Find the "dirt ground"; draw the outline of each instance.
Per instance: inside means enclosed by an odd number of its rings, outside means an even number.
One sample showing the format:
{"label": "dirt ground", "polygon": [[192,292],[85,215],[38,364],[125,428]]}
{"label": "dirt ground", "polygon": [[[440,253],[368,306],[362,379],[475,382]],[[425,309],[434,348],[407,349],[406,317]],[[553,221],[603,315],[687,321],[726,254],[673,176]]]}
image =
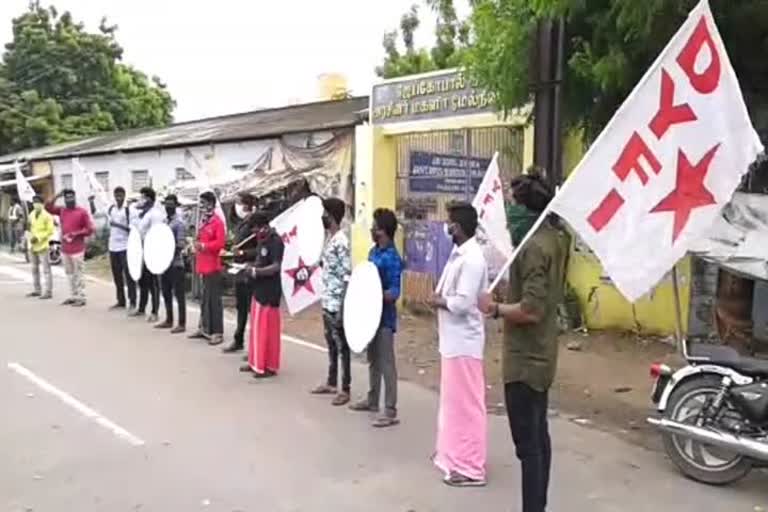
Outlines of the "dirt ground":
{"label": "dirt ground", "polygon": [[[558,371],[552,393],[552,412],[585,426],[609,431],[629,441],[650,449],[659,449],[660,443],[659,434],[648,427],[645,420],[648,415],[653,413],[650,397],[652,381],[649,375],[649,366],[655,362],[664,362],[676,367],[680,363],[674,347],[667,341],[627,333],[605,332],[570,332],[561,335]],[[439,387],[439,360],[436,319],[432,316],[407,312],[401,312],[399,331],[395,339],[400,378],[437,391]],[[501,323],[489,320],[486,353],[487,404],[491,413],[504,414],[503,385],[501,377]],[[320,345],[324,345],[322,322],[319,307],[313,307],[294,317],[285,314],[285,331],[289,334]],[[87,262],[88,273],[110,280],[108,264],[101,257]],[[353,393],[364,393],[367,383],[353,383]],[[233,301],[229,298],[225,303],[231,305]]]}

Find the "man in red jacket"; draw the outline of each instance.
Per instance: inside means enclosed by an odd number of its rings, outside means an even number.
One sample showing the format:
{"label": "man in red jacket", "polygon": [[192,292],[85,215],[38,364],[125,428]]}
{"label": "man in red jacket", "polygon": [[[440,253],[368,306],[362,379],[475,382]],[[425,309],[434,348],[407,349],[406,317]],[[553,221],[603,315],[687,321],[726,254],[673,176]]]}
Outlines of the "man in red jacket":
{"label": "man in red jacket", "polygon": [[[76,206],[76,195],[73,189],[64,189],[52,199],[46,203],[46,209],[50,214],[59,216],[61,229],[61,245],[62,259],[70,286],[71,294],[62,304],[77,307],[86,306],[84,279],[84,262],[87,237],[93,233],[93,227],[89,213],[84,208]],[[64,198],[64,208],[55,205],[56,200],[62,197]]]}
{"label": "man in red jacket", "polygon": [[203,292],[199,330],[189,338],[193,339],[208,339],[209,345],[220,345],[223,341],[223,306],[222,299],[224,282],[222,273],[223,267],[220,254],[225,247],[226,235],[223,220],[215,214],[216,198],[213,192],[205,192],[200,195],[200,223],[198,227],[197,239],[195,243],[196,261],[196,272],[202,277],[203,285]]}

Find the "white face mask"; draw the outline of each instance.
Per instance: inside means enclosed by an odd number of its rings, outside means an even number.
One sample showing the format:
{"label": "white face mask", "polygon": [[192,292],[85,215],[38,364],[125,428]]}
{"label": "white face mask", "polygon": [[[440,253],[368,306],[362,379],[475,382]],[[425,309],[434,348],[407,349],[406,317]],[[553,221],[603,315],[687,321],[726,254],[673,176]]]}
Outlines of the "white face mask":
{"label": "white face mask", "polygon": [[248,216],[250,212],[248,211],[244,205],[240,204],[236,204],[235,206],[235,210],[236,214],[239,219],[243,219]]}

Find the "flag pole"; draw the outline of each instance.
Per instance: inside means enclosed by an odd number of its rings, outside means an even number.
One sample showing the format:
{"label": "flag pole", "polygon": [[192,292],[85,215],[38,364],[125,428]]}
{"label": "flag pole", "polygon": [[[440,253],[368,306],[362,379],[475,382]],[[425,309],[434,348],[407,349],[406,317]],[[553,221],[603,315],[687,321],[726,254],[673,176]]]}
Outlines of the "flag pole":
{"label": "flag pole", "polygon": [[682,320],[682,312],[679,287],[677,268],[677,263],[672,267],[671,274],[673,285],[673,289],[675,312],[675,334],[677,345],[683,356],[687,359],[688,355],[687,346],[687,341],[684,335]]}

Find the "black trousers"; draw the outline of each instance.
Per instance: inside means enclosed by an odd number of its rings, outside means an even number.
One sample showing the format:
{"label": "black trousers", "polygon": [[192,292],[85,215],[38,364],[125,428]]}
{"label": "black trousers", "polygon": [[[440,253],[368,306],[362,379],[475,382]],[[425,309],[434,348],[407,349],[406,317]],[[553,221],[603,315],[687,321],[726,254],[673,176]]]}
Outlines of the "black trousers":
{"label": "black trousers", "polygon": [[328,374],[327,385],[335,388],[338,384],[338,377],[339,367],[338,362],[340,356],[342,367],[342,391],[346,393],[350,393],[351,383],[351,354],[350,349],[345,337],[343,327],[343,318],[341,312],[330,312],[323,309],[324,333],[328,348],[329,362],[329,370]]}
{"label": "black trousers", "polygon": [[551,464],[551,443],[548,427],[548,393],[536,391],[524,382],[505,383],[505,399],[509,422],[517,456],[521,463],[522,475],[522,492],[523,512],[545,512],[546,508]]}
{"label": "black trousers", "polygon": [[217,272],[212,274],[202,275],[203,287],[203,293],[201,305],[201,310],[200,325],[202,333],[210,336],[223,334],[223,305],[222,298],[224,282],[223,276],[221,272]]}
{"label": "black trousers", "polygon": [[124,307],[126,306],[126,289],[127,287],[128,299],[131,308],[135,307],[136,303],[136,284],[130,276],[127,263],[127,251],[109,252],[109,257],[113,280],[116,290],[116,294],[117,304]]}
{"label": "black trousers", "polygon": [[148,301],[151,295],[151,313],[157,315],[159,311],[159,299],[160,293],[158,277],[150,272],[144,264],[141,277],[138,283],[139,287],[139,302],[138,311],[141,313],[145,313]]}
{"label": "black trousers", "polygon": [[235,289],[237,316],[237,327],[234,336],[235,346],[242,348],[244,345],[245,332],[250,314],[250,309],[252,297],[252,287],[248,281],[238,279],[235,284]]}
{"label": "black trousers", "polygon": [[186,291],[185,272],[183,267],[172,266],[161,276],[161,286],[166,312],[166,322],[173,325],[174,319],[173,299],[176,298],[178,309],[178,325],[183,327],[186,326]]}

